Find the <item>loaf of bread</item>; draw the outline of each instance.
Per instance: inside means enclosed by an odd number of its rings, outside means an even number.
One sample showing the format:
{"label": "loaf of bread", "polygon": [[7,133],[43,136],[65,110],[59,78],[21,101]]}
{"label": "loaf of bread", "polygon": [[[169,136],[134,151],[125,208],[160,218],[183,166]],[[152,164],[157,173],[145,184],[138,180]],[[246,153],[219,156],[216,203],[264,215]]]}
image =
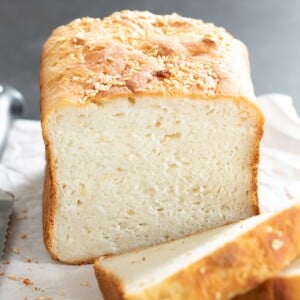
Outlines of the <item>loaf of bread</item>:
{"label": "loaf of bread", "polygon": [[257,196],[257,170],[259,159],[259,146],[263,131],[263,117],[255,102],[246,47],[223,29],[210,24],[176,15],[157,16],[148,12],[122,11],[101,20],[90,18],[77,19],[65,26],[60,27],[54,31],[43,47],[40,78],[41,94],[41,116],[43,135],[46,147],[47,166],[45,183],[43,217],[45,244],[54,258],[71,263],[81,263],[90,262],[101,255],[118,253],[179,238],[221,225],[249,217],[258,213]]}
{"label": "loaf of bread", "polygon": [[254,289],[245,294],[236,297],[234,300],[300,300],[300,258],[290,264],[287,268],[280,272],[276,274],[264,282]]}
{"label": "loaf of bread", "polygon": [[[160,300],[167,299],[190,300],[227,300],[256,286],[286,266],[300,254],[300,204],[298,203],[279,212],[255,216],[246,220],[214,229],[195,235],[152,247],[124,254],[101,258],[95,262],[94,267],[99,285],[105,300]],[[270,298],[250,298],[264,300]]]}

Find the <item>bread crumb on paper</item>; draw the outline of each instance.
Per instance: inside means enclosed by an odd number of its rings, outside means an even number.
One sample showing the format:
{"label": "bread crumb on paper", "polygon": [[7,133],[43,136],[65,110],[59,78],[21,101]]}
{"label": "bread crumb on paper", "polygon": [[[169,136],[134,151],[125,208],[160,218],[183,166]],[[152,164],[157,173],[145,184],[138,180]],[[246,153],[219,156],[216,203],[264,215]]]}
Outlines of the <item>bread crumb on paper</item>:
{"label": "bread crumb on paper", "polygon": [[28,286],[29,285],[33,285],[33,282],[27,278],[24,278],[22,282],[26,285]]}
{"label": "bread crumb on paper", "polygon": [[89,286],[89,282],[87,281],[83,281],[83,283],[82,281],[80,285],[84,287],[88,287]]}
{"label": "bread crumb on paper", "polygon": [[[28,286],[33,286],[34,284],[29,278],[25,277],[23,277],[19,276],[19,277],[13,274],[11,274],[6,277],[10,280],[21,282],[25,285]],[[39,291],[42,289],[35,287],[35,290],[39,290]]]}
{"label": "bread crumb on paper", "polygon": [[18,278],[14,275],[12,274],[8,276],[8,279],[16,281],[17,279]]}
{"label": "bread crumb on paper", "polygon": [[13,247],[12,250],[12,252],[16,254],[20,254],[20,251],[18,247]]}

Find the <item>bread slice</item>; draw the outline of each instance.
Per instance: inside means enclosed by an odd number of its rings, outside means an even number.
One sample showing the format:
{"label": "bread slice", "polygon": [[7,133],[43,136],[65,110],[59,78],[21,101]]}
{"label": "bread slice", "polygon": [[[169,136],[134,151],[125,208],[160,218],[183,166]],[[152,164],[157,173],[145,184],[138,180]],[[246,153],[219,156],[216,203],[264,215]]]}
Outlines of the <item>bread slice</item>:
{"label": "bread slice", "polygon": [[245,294],[236,297],[234,300],[300,300],[300,258],[293,262],[286,268],[282,271],[278,273],[264,282],[254,289]]}
{"label": "bread slice", "polygon": [[111,256],[98,259],[94,265],[96,276],[101,290],[105,300],[144,300],[181,299],[188,300],[229,299],[256,286],[289,264],[300,252],[300,203],[276,213],[259,215],[233,224],[227,225],[195,235],[153,247],[117,256]]}
{"label": "bread slice", "polygon": [[122,11],[102,20],[89,18],[78,19],[55,30],[44,46],[41,65],[41,118],[47,158],[43,216],[45,244],[54,258],[71,263],[90,262],[102,255],[122,252],[171,240],[257,214],[257,167],[259,159],[259,145],[263,130],[263,116],[255,104],[246,47],[222,29],[200,21],[181,17],[177,15],[157,16],[148,12]]}

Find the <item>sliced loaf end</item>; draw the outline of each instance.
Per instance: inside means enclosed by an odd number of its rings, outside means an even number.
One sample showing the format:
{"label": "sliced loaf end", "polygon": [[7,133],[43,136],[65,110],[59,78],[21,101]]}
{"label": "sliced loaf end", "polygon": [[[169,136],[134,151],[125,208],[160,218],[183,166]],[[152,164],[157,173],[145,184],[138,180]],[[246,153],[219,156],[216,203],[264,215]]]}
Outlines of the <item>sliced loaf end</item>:
{"label": "sliced loaf end", "polygon": [[106,257],[98,260],[94,266],[99,284],[102,290],[108,287],[104,294],[109,294],[109,285],[105,283],[108,277],[100,275],[107,273],[114,279],[109,282],[120,291],[121,299],[133,299],[137,300],[146,299],[228,299],[250,290],[269,278],[291,263],[300,254],[300,206],[297,204],[277,213],[261,215],[233,224],[214,229],[206,232],[157,246],[117,256]]}

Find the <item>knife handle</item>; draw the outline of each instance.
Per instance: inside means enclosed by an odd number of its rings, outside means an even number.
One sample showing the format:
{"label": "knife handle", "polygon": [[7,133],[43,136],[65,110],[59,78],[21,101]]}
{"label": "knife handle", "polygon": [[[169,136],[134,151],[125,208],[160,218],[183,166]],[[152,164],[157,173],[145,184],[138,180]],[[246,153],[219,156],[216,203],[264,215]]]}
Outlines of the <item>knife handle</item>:
{"label": "knife handle", "polygon": [[24,99],[21,93],[14,88],[6,84],[0,82],[0,160],[4,152],[5,147],[7,140],[8,134],[12,119],[18,116],[20,116],[23,110]]}

